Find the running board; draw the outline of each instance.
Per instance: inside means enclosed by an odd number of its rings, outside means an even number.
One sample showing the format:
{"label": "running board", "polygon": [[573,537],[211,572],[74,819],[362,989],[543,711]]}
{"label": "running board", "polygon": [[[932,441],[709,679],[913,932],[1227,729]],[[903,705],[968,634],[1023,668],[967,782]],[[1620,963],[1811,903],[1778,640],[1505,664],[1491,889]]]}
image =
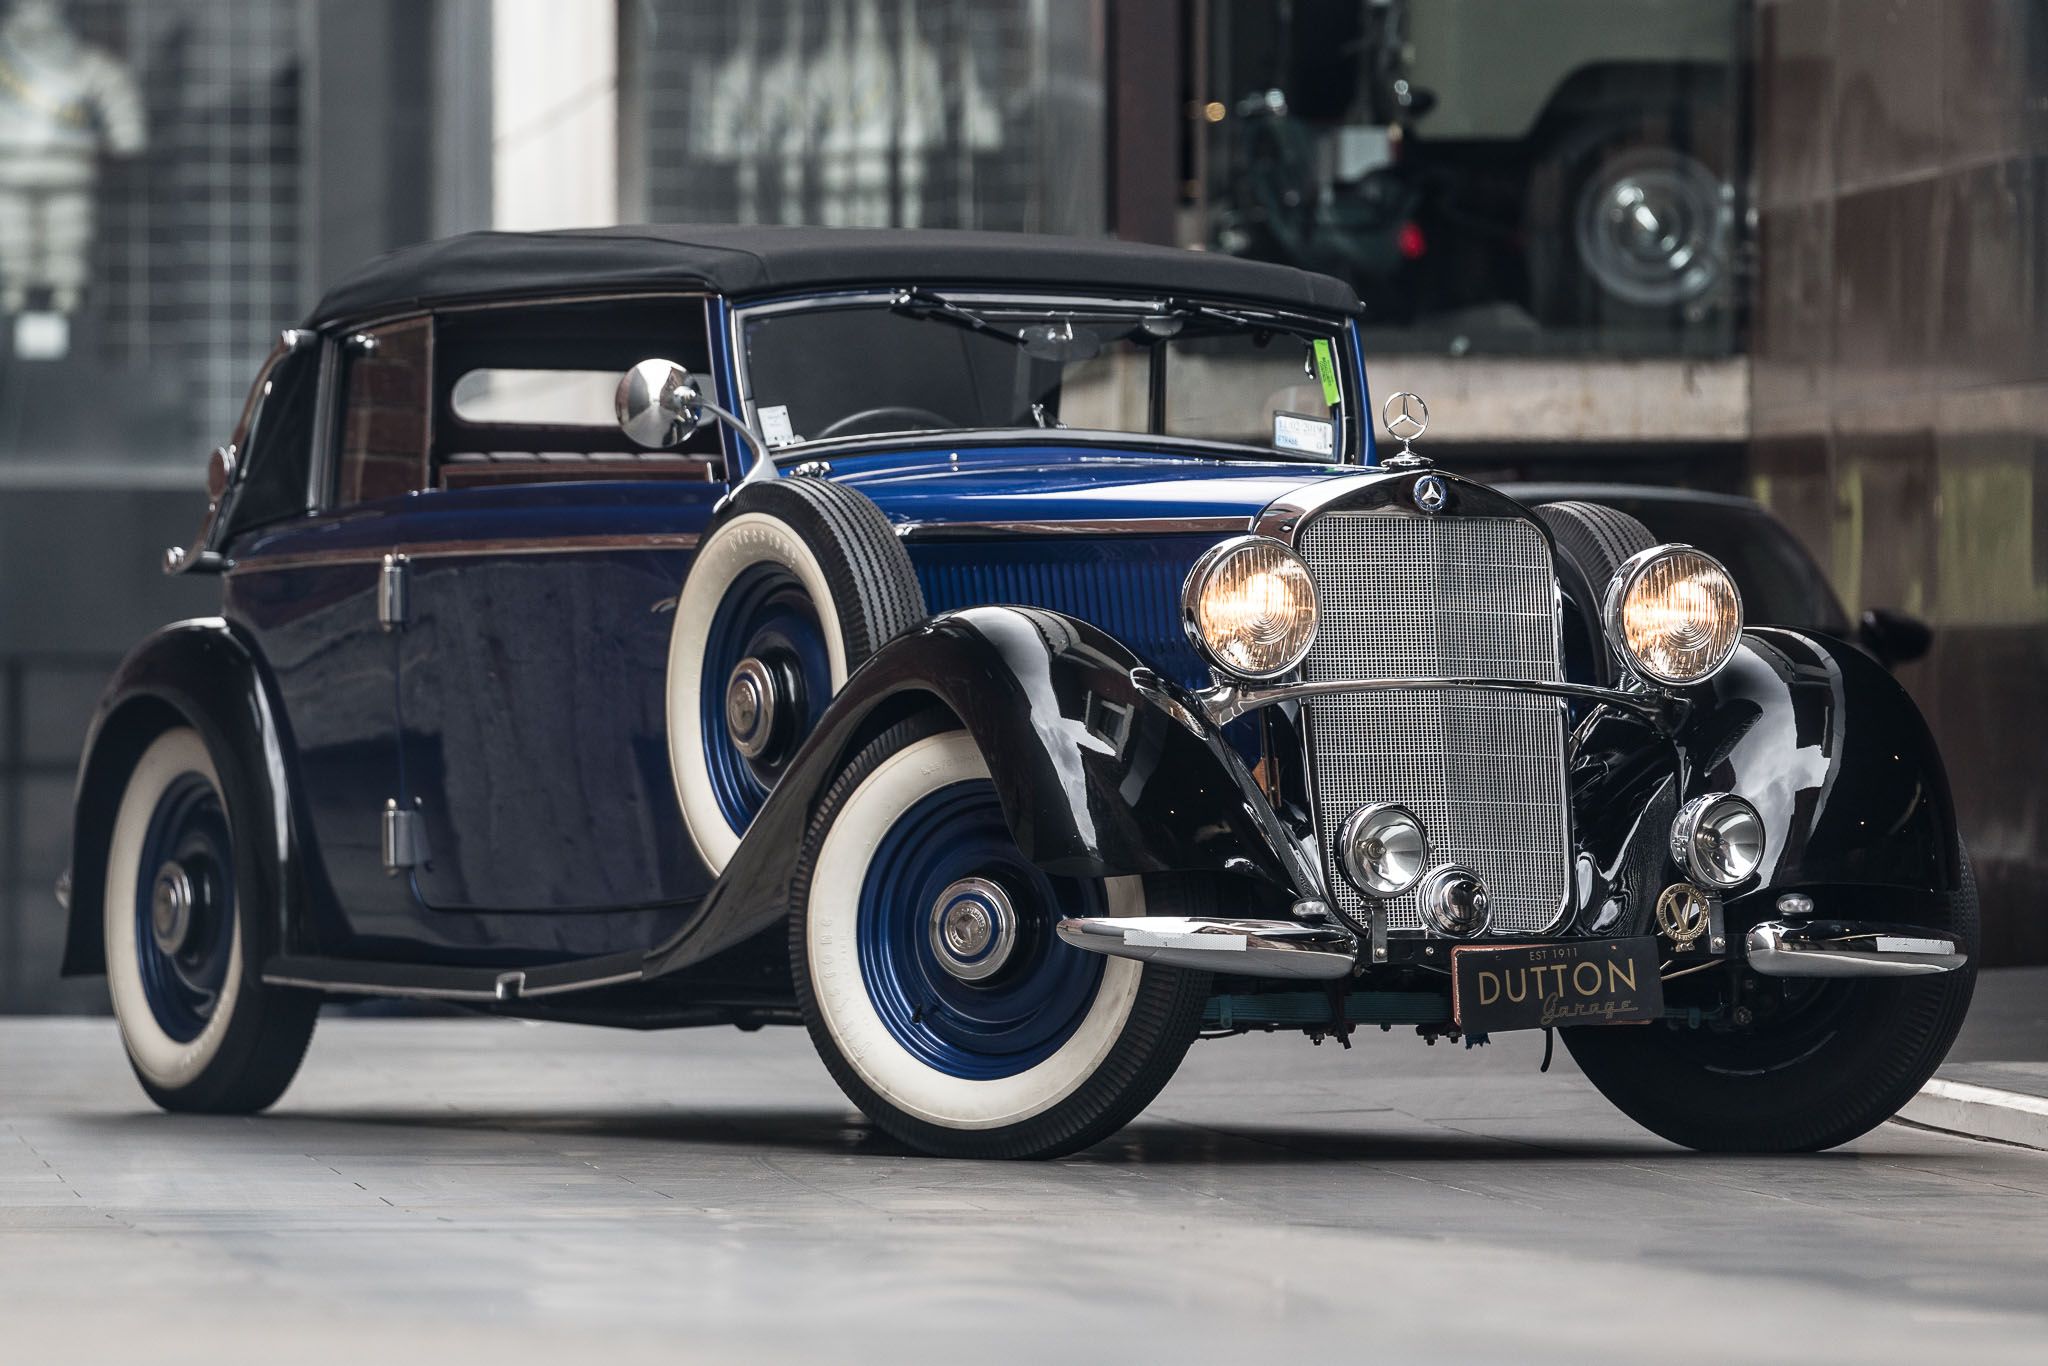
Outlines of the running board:
{"label": "running board", "polygon": [[266,962],[261,977],[266,985],[316,990],[328,994],[391,997],[466,1002],[503,1002],[560,995],[642,980],[643,950],[524,968],[462,967],[373,962],[312,956],[279,955]]}
{"label": "running board", "polygon": [[1148,917],[1063,919],[1056,928],[1061,941],[1088,952],[1207,971],[1259,978],[1302,979],[1335,979],[1351,975],[1358,961],[1359,942],[1353,934],[1338,924],[1309,925],[1291,921],[1211,918]]}
{"label": "running board", "polygon": [[1761,922],[1746,933],[1746,956],[1751,970],[1773,977],[1887,977],[1944,973],[1962,967],[1968,959],[1951,937],[1923,928],[1859,922],[1827,920],[1797,923]]}

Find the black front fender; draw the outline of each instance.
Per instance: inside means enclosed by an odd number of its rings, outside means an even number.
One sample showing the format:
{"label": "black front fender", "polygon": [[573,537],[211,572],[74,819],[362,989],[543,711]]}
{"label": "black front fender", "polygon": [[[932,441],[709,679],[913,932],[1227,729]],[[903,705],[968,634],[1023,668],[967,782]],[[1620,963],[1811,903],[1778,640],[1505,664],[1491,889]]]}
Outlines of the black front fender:
{"label": "black front fender", "polygon": [[1911,698],[1892,676],[1862,651],[1844,643],[1783,629],[1750,630],[1730,665],[1700,689],[1675,737],[1686,796],[1729,790],[1753,802],[1764,819],[1768,844],[1758,886],[1765,891],[1857,885],[1919,893],[1952,893],[1959,885],[1958,845],[1953,810],[1944,767],[1929,730]]}
{"label": "black front fender", "polygon": [[948,709],[973,736],[988,765],[1013,836],[1028,859],[1058,876],[1099,877],[1166,872],[1233,873],[1265,883],[1286,900],[1314,894],[1314,882],[1242,760],[1181,689],[1156,675],[1114,638],[1086,623],[1052,611],[1018,607],[979,607],[939,616],[890,642],[847,682],[774,790],[701,909],[675,938],[649,956],[648,975],[683,967],[760,932],[786,914],[794,859],[822,793],[864,744],[889,726],[936,704]]}
{"label": "black front fender", "polygon": [[238,827],[257,832],[263,848],[245,861],[244,875],[254,874],[253,895],[237,897],[245,909],[265,908],[275,914],[253,916],[244,924],[254,935],[246,941],[257,960],[279,942],[287,888],[295,884],[296,860],[285,753],[278,715],[255,655],[224,619],[206,618],[173,623],[150,635],[123,660],[106,686],[89,725],[74,796],[69,915],[62,971],[65,976],[104,972],[102,917],[106,863],[114,820],[132,768],[148,745],[166,729],[186,724],[197,730],[217,764],[231,809],[239,809]]}

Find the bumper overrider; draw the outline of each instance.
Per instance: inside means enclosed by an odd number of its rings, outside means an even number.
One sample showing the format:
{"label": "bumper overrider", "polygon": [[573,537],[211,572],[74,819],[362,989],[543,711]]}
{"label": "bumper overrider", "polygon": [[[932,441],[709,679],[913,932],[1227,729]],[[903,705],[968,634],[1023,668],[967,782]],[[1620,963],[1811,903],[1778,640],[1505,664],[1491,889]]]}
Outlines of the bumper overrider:
{"label": "bumper overrider", "polygon": [[[1725,654],[1691,680],[1629,667],[1621,687],[1510,677],[1305,678],[1290,672],[1307,650],[1268,673],[1214,666],[1214,686],[1185,696],[1208,729],[1275,708],[1267,744],[1297,738],[1301,714],[1318,699],[1397,693],[1422,698],[1512,693],[1560,699],[1576,719],[1567,747],[1574,879],[1555,924],[1535,935],[1488,925],[1486,887],[1471,879],[1445,893],[1436,869],[1442,917],[1428,909],[1430,855],[1394,858],[1410,879],[1375,882],[1357,873],[1351,848],[1310,853],[1320,884],[1339,875],[1365,899],[1339,907],[1324,884],[1294,900],[1287,919],[1090,917],[1062,920],[1058,937],[1083,951],[1255,979],[1343,979],[1392,962],[1448,969],[1456,946],[1598,942],[1654,934],[1656,954],[1678,969],[1736,958],[1766,977],[1889,977],[1953,972],[1967,963],[1967,947],[1937,927],[1960,875],[1944,775],[1916,710],[1888,674],[1854,648],[1788,631],[1740,629],[1739,609]],[[1425,892],[1421,930],[1386,930],[1386,901],[1418,886]],[[1303,846],[1346,842],[1351,824],[1333,841],[1293,822]],[[1648,551],[1615,576],[1641,576]],[[1230,603],[1208,616],[1233,621]],[[1610,593],[1610,630],[1621,630]]]}

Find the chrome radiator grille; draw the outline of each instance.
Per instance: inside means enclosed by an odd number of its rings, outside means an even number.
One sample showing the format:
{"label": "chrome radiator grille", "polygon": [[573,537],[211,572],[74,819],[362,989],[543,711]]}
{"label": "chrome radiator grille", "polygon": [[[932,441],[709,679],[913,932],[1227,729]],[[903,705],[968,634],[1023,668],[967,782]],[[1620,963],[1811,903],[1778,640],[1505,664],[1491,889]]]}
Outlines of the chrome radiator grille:
{"label": "chrome radiator grille", "polygon": [[[1554,698],[1510,693],[1407,691],[1324,697],[1309,706],[1310,750],[1328,884],[1342,907],[1362,918],[1365,901],[1342,877],[1330,855],[1342,820],[1366,802],[1397,801],[1415,812],[1431,835],[1431,866],[1454,861],[1479,874],[1490,892],[1494,932],[1538,932],[1552,924],[1565,897],[1569,867],[1562,704]],[[1303,669],[1309,681],[1402,677],[1558,678],[1554,574],[1548,545],[1535,525],[1507,517],[1436,517],[1379,509],[1324,514],[1306,524],[1298,546],[1316,581],[1322,608],[1321,631]],[[1414,891],[1388,903],[1389,929],[1422,928]]]}

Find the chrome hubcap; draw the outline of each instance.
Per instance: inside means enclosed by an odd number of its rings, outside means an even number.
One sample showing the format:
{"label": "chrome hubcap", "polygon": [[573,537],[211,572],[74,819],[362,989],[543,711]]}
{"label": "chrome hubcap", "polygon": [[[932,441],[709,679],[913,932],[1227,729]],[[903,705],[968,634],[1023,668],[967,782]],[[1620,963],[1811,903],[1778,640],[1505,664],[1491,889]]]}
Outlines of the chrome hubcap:
{"label": "chrome hubcap", "polygon": [[168,956],[181,952],[191,932],[197,899],[194,884],[187,870],[178,862],[168,862],[159,870],[153,884],[151,898],[151,932],[157,947]]}
{"label": "chrome hubcap", "polygon": [[725,697],[725,718],[728,731],[736,748],[748,759],[759,759],[770,747],[778,717],[785,703],[775,671],[757,657],[748,656],[737,665],[728,681]]}
{"label": "chrome hubcap", "polygon": [[929,932],[931,947],[942,969],[962,981],[980,981],[998,972],[1009,959],[1016,945],[1017,916],[1010,898],[999,885],[982,878],[964,878],[949,885],[939,895],[930,913]]}

